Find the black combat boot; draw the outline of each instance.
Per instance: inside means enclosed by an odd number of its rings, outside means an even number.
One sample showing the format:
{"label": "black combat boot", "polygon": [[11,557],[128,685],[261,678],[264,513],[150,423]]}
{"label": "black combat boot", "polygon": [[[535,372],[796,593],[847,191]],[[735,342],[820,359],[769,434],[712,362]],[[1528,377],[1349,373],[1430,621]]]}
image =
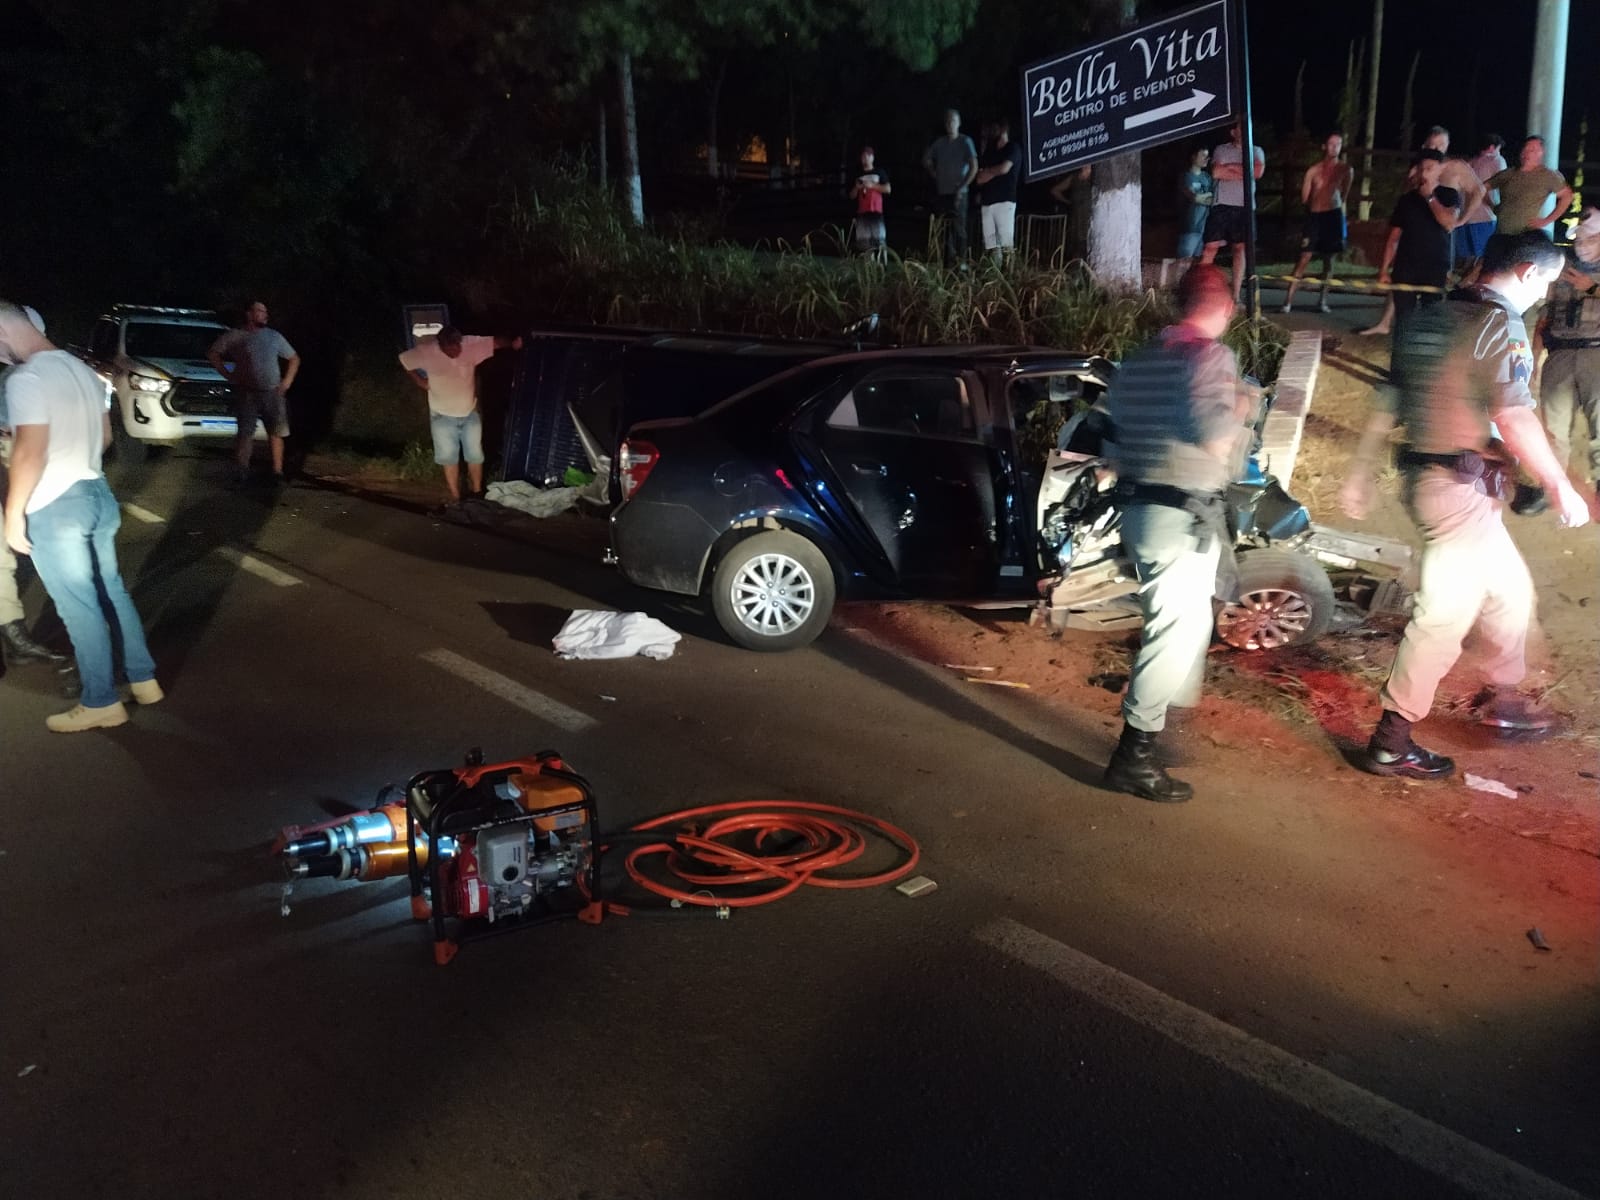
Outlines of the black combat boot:
{"label": "black combat boot", "polygon": [[1125,723],[1119,742],[1103,777],[1103,783],[1108,789],[1132,794],[1151,801],[1163,803],[1182,803],[1193,796],[1193,786],[1172,778],[1155,759],[1156,733],[1138,730]]}
{"label": "black combat boot", "polygon": [[65,661],[65,656],[57,654],[35,640],[29,632],[23,620],[19,619],[0,626],[0,641],[6,661],[12,664],[39,662],[61,663]]}

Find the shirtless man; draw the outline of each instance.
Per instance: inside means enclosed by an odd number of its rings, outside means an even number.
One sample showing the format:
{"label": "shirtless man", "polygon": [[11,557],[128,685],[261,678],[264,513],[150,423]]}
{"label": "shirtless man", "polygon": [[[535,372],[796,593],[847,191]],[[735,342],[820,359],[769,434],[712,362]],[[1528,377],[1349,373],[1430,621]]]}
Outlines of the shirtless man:
{"label": "shirtless man", "polygon": [[1352,166],[1340,161],[1342,150],[1342,132],[1335,130],[1326,137],[1323,144],[1324,157],[1305,172],[1301,189],[1302,202],[1308,211],[1299,259],[1282,308],[1283,313],[1291,312],[1295,292],[1313,256],[1321,255],[1323,263],[1320,312],[1329,313],[1328,295],[1334,258],[1343,250],[1347,234],[1345,203],[1353,176]]}

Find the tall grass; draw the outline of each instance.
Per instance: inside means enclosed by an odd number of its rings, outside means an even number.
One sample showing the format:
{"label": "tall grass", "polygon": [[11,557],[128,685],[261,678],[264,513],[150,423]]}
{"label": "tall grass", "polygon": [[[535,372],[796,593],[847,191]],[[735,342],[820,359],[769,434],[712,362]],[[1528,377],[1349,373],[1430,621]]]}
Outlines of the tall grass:
{"label": "tall grass", "polygon": [[[968,343],[1046,346],[1119,358],[1173,317],[1168,301],[1156,291],[1119,292],[1100,286],[1082,262],[1051,269],[1014,262],[999,267],[984,259],[965,270],[892,253],[882,260],[842,254],[843,230],[826,230],[800,243],[750,248],[637,229],[613,200],[569,169],[544,171],[536,187],[513,194],[492,209],[485,226],[497,249],[493,272],[479,270],[466,291],[481,303],[505,303],[552,319],[718,331],[797,338],[830,337],[869,313],[879,314],[879,338],[897,344]],[[1239,321],[1228,336],[1245,370],[1266,382],[1275,376],[1288,336],[1271,323]]]}

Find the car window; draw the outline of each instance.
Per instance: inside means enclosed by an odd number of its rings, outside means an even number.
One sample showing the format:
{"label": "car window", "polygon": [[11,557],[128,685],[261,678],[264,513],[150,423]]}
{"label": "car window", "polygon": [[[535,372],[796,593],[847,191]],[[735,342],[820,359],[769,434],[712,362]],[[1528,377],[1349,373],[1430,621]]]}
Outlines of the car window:
{"label": "car window", "polygon": [[130,322],[127,327],[125,352],[131,357],[203,360],[214,341],[226,330],[222,327],[173,324],[154,322]]}
{"label": "car window", "polygon": [[954,374],[895,375],[872,375],[855,385],[835,407],[828,419],[828,425],[840,428],[854,428],[952,438],[972,438],[976,432],[971,404],[963,378]]}

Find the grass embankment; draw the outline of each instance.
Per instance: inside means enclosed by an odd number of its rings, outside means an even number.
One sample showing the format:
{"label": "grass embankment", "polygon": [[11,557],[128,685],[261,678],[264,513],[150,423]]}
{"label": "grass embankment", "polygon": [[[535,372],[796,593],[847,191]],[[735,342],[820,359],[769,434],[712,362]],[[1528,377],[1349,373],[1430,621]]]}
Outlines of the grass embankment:
{"label": "grass embankment", "polygon": [[[1082,262],[1047,269],[1014,262],[1000,268],[984,258],[964,270],[892,253],[884,261],[840,253],[840,231],[822,232],[800,244],[748,248],[689,233],[666,234],[634,227],[612,197],[570,173],[551,172],[538,192],[497,205],[488,215],[485,242],[496,247],[490,266],[478,265],[447,284],[473,308],[510,310],[525,319],[739,333],[766,337],[831,338],[870,313],[879,315],[879,341],[886,345],[955,344],[1035,345],[1082,351],[1118,360],[1173,317],[1169,299],[1156,291],[1114,291],[1100,286]],[[433,470],[424,442],[408,440],[417,429],[416,400],[387,353],[349,356],[342,381],[334,444],[388,446],[409,471],[425,477]],[[1264,381],[1275,378],[1288,336],[1271,322],[1239,319],[1227,335],[1244,369]]]}

